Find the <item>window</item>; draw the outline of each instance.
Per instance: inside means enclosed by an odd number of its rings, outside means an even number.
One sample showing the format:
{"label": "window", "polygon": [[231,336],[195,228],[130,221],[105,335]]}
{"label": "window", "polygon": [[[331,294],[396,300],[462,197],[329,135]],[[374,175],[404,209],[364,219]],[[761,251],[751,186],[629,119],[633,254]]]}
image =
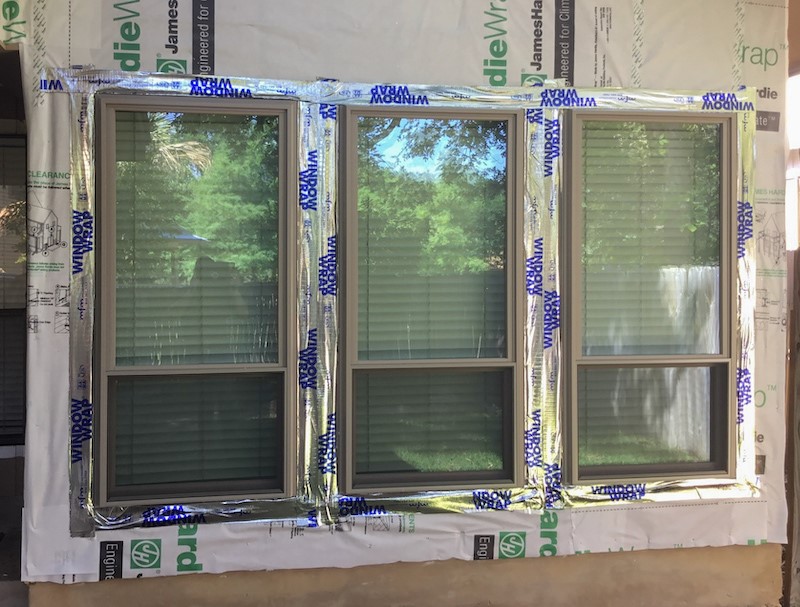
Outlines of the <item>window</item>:
{"label": "window", "polygon": [[[97,310],[94,399],[98,407],[97,502],[103,506],[293,497],[304,503],[325,493],[371,495],[441,490],[499,489],[546,483],[539,473],[545,465],[563,469],[570,484],[732,476],[735,359],[734,239],[736,116],[716,113],[561,110],[369,105],[360,100],[326,112],[322,130],[310,103],[299,126],[294,102],[106,94],[98,101]],[[310,398],[302,374],[317,364],[299,351],[298,330],[318,305],[326,328],[324,388]],[[341,245],[335,301],[315,299],[316,255],[297,265],[307,234]],[[316,189],[327,206],[298,211],[298,146],[320,145]],[[538,230],[547,237],[546,275],[552,289],[527,296],[524,238]],[[535,136],[544,112],[555,111],[564,125],[543,141]],[[545,162],[555,161],[552,179],[539,183],[539,144],[552,140]],[[545,336],[551,294],[562,308]],[[335,118],[341,127],[339,148],[333,141]],[[335,165],[341,168],[340,190],[335,194]],[[526,458],[532,448],[548,457]],[[553,350],[547,338],[561,331]]]}
{"label": "window", "polygon": [[174,499],[288,494],[293,460],[291,388],[296,380],[291,332],[295,317],[289,305],[294,261],[287,230],[293,219],[293,187],[288,179],[295,120],[294,106],[284,102],[230,101],[218,106],[208,100],[105,95],[99,101],[100,200],[97,212],[100,227],[97,275],[99,279],[99,397],[102,404],[100,425],[102,453],[99,475],[101,493],[106,503],[155,503]]}
{"label": "window", "polygon": [[[26,299],[30,299],[32,305],[38,305],[38,293],[28,293],[26,272],[29,247],[28,238],[35,238],[34,234],[28,235],[26,227],[26,141],[24,136],[0,136],[0,445],[20,445],[24,443],[25,421],[26,341]],[[35,222],[35,211],[31,209],[31,223]],[[34,313],[31,317],[32,324],[36,322]]]}
{"label": "window", "polygon": [[521,187],[519,120],[517,113],[350,109],[344,118],[347,161],[345,233],[346,327],[344,336],[347,467],[346,491],[365,491],[520,484],[519,417],[521,410],[521,342],[517,331],[520,303],[517,274],[520,240],[516,235],[522,206],[517,200]]}
{"label": "window", "polygon": [[569,322],[565,339],[569,354],[568,398],[570,427],[569,470],[573,481],[596,481],[602,479],[683,477],[731,474],[732,448],[730,409],[733,375],[731,364],[732,250],[732,163],[735,156],[733,117],[714,115],[637,115],[579,112],[573,115],[571,141],[572,187],[566,244],[568,248]]}

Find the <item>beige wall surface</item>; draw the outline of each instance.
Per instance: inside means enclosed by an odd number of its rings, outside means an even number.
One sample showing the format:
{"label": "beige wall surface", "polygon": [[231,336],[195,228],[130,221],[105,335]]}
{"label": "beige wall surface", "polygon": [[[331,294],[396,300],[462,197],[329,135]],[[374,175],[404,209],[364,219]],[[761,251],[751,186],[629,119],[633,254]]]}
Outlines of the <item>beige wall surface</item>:
{"label": "beige wall surface", "polygon": [[96,605],[164,607],[244,607],[303,606],[326,607],[381,607],[574,606],[715,606],[723,607],[778,606],[781,594],[781,546],[771,544],[757,546],[644,551],[496,561],[450,561],[423,563],[404,563],[353,568],[257,572],[120,580],[70,585],[39,583],[30,586],[30,607],[87,607]]}
{"label": "beige wall surface", "polygon": [[789,52],[789,76],[800,74],[800,0],[790,0],[788,4],[788,30]]}

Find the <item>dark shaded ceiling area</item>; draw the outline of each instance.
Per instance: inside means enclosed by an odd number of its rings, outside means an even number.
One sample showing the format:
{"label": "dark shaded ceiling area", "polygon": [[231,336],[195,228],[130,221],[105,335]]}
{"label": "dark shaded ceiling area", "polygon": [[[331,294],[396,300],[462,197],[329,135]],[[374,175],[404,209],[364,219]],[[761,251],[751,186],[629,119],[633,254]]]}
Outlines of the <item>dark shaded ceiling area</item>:
{"label": "dark shaded ceiling area", "polygon": [[4,50],[0,47],[0,120],[15,120],[23,123],[25,119],[19,55],[18,51],[10,50]]}

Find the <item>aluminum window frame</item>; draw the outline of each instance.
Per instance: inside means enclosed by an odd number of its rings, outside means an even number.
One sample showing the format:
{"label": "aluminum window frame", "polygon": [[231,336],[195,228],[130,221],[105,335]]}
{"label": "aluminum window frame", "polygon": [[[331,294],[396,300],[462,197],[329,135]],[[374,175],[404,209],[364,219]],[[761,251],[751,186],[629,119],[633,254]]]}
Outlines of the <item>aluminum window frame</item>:
{"label": "aluminum window frame", "polygon": [[[296,240],[297,148],[298,109],[295,101],[260,99],[213,100],[163,95],[141,95],[111,92],[97,96],[96,111],[97,204],[95,333],[93,399],[99,404],[95,421],[98,455],[94,460],[94,480],[98,506],[122,506],[172,504],[179,501],[200,503],[249,498],[278,498],[296,494],[297,438],[296,426],[297,346],[296,276],[297,252],[289,244]],[[115,202],[116,116],[117,111],[258,115],[278,117],[278,359],[275,363],[166,365],[159,367],[117,365],[115,349],[115,266],[116,252],[115,225]],[[114,482],[114,412],[109,393],[110,378],[218,375],[230,377],[238,374],[250,376],[282,374],[283,393],[281,462],[277,465],[280,477],[274,486],[266,486],[262,481],[240,480],[169,483],[165,492],[163,484],[148,484],[120,490]]]}
{"label": "aluminum window frame", "polygon": [[[425,108],[375,107],[344,105],[340,116],[341,142],[339,163],[343,190],[340,227],[345,245],[342,273],[342,330],[340,341],[343,353],[338,394],[344,406],[344,449],[340,449],[342,487],[347,494],[360,495],[441,490],[519,487],[523,485],[522,429],[524,425],[523,390],[524,381],[522,324],[524,307],[523,199],[524,183],[524,111],[520,109]],[[358,168],[358,120],[360,116],[391,118],[507,121],[508,125],[506,168],[506,329],[508,346],[505,358],[483,358],[376,360],[359,360],[358,355]],[[510,374],[510,402],[504,408],[503,433],[503,456],[508,465],[498,474],[462,472],[355,473],[356,434],[354,390],[356,373],[369,370],[406,372],[435,370],[459,372],[505,370]]]}
{"label": "aluminum window frame", "polygon": [[[573,485],[601,484],[632,480],[651,481],[705,478],[735,478],[735,378],[734,341],[736,328],[733,322],[736,298],[735,224],[738,135],[736,115],[731,113],[598,111],[573,110],[567,113],[566,124],[568,151],[568,161],[565,166],[566,202],[566,218],[561,227],[561,249],[567,295],[564,300],[567,323],[564,337],[566,372],[563,392],[565,421],[565,477]],[[718,354],[700,355],[582,355],[582,267],[581,263],[583,179],[582,164],[582,124],[587,121],[710,124],[720,124],[720,220],[720,348]],[[658,464],[631,464],[579,466],[578,369],[662,368],[683,367],[721,368],[725,370],[724,393],[716,402],[709,402],[710,462]]]}

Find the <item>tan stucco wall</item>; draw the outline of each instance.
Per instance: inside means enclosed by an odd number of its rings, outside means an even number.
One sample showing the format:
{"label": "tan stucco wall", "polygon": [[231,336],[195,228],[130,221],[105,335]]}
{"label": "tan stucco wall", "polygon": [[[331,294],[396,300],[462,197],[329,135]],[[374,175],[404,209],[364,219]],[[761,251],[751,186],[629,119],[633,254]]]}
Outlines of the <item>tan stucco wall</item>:
{"label": "tan stucco wall", "polygon": [[194,575],[70,585],[34,584],[30,590],[30,607],[144,606],[151,607],[252,607],[257,606],[380,607],[565,606],[738,606],[778,606],[781,594],[781,545],[647,551],[498,561],[409,563],[354,568],[235,573],[220,575]]}

